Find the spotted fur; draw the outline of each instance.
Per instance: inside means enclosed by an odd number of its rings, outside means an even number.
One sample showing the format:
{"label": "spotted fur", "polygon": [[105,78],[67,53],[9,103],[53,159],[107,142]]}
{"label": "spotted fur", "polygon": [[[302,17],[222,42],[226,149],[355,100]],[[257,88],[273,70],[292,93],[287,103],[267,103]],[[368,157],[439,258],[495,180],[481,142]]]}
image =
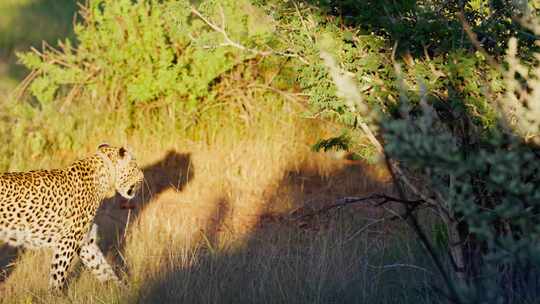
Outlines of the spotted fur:
{"label": "spotted fur", "polygon": [[65,169],[7,173],[0,174],[0,240],[14,246],[21,246],[32,249],[41,248],[51,248],[53,252],[49,282],[50,287],[56,289],[65,286],[67,270],[75,254],[79,256],[84,265],[101,281],[113,280],[118,282],[118,278],[104,257],[96,243],[97,227],[94,223],[95,214],[104,198],[112,197],[117,192],[125,198],[132,199],[143,181],[143,174],[132,155],[125,149],[104,144],[99,146],[97,152],[93,155],[75,162]]}

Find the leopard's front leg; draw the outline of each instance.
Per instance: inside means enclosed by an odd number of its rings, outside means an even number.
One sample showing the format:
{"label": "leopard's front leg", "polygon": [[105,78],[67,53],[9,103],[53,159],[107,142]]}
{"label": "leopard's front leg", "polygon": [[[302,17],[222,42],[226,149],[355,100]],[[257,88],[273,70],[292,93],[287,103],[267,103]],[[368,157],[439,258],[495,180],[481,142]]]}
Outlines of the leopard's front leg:
{"label": "leopard's front leg", "polygon": [[118,283],[120,282],[117,276],[111,266],[109,265],[100,249],[99,248],[96,242],[97,238],[97,225],[94,223],[86,238],[83,244],[79,255],[84,265],[91,270],[91,271],[97,278],[100,282],[111,281]]}

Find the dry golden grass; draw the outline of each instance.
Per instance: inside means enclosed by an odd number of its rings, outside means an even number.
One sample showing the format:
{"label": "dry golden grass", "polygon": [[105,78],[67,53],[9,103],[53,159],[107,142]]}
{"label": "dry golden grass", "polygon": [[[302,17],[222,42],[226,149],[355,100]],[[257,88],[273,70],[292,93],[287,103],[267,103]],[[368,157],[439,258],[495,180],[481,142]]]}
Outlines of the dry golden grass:
{"label": "dry golden grass", "polygon": [[[342,196],[389,191],[388,176],[380,167],[335,158],[328,154],[311,152],[309,145],[325,133],[324,129],[312,123],[297,119],[287,122],[255,125],[241,137],[230,139],[225,131],[211,143],[177,141],[173,138],[150,141],[141,139],[130,142],[144,168],[146,184],[136,201],[137,208],[130,211],[120,208],[118,198],[105,202],[97,217],[101,237],[100,244],[129,286],[123,289],[98,283],[86,270],[76,263],[67,291],[63,294],[50,294],[47,290],[50,252],[42,251],[21,251],[10,274],[0,286],[1,303],[296,303],[363,302],[375,299],[395,300],[381,282],[386,272],[378,269],[390,252],[401,251],[400,263],[414,263],[408,236],[398,229],[391,233],[387,225],[366,226],[382,216],[381,210],[357,207],[353,212],[335,212],[329,218],[315,219],[308,223],[295,222],[289,214],[302,208],[317,208]],[[402,272],[392,288],[399,289],[410,284],[412,277],[427,280],[426,274],[416,269]],[[60,152],[51,159],[75,158],[68,152]],[[13,253],[0,246],[0,254]]]}

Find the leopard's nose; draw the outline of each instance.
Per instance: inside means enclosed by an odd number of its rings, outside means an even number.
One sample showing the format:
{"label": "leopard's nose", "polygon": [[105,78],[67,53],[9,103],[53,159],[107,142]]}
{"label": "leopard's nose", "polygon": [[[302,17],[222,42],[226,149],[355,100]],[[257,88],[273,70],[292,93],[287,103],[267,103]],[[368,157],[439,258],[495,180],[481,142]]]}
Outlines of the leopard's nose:
{"label": "leopard's nose", "polygon": [[135,185],[133,185],[128,189],[127,194],[128,196],[132,197],[134,195],[134,191]]}

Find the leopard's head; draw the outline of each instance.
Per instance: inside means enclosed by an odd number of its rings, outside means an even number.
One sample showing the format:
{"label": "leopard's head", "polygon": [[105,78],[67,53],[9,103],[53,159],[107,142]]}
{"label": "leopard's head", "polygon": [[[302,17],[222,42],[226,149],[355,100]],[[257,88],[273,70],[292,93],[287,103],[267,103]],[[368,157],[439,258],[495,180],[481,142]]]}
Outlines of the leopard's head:
{"label": "leopard's head", "polygon": [[144,177],[142,170],[138,166],[132,153],[123,147],[114,147],[107,144],[101,144],[98,148],[98,154],[102,156],[108,168],[110,178],[115,190],[123,197],[127,199],[132,199],[140,188],[142,184]]}

